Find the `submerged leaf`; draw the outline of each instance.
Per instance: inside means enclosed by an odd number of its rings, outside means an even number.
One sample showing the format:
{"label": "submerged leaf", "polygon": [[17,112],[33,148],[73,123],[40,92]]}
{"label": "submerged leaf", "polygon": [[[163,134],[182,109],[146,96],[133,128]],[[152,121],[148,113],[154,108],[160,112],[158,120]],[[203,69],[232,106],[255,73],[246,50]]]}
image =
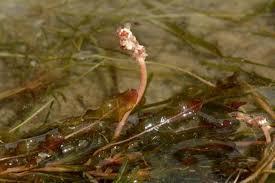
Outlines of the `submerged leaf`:
{"label": "submerged leaf", "polygon": [[181,40],[186,43],[190,46],[194,48],[198,47],[202,48],[206,50],[212,54],[218,56],[223,56],[221,51],[213,44],[193,34],[185,29],[185,30],[175,23],[173,22],[164,22],[165,26],[161,27],[163,28]]}
{"label": "submerged leaf", "polygon": [[[200,37],[193,34],[187,30],[181,27],[174,22],[170,19],[166,18],[168,19],[162,20],[161,20],[158,22],[154,20],[150,20],[149,18],[149,22],[150,22],[166,31],[170,33],[191,47],[197,49],[197,47],[200,48],[202,48],[206,50],[210,53],[216,56],[222,56],[222,52],[213,44]],[[148,1],[142,1],[142,2],[146,8],[151,9],[153,8],[153,5]],[[163,12],[159,11],[156,13],[163,14],[165,14]]]}
{"label": "submerged leaf", "polygon": [[124,92],[103,103],[104,104],[97,109],[95,110],[89,110],[85,113],[83,117],[84,119],[88,119],[92,118],[94,119],[99,118],[109,111],[111,110],[114,111],[104,118],[110,118],[115,120],[118,121],[122,118],[125,113],[130,110],[134,106],[138,96],[137,92],[135,89],[131,89]]}

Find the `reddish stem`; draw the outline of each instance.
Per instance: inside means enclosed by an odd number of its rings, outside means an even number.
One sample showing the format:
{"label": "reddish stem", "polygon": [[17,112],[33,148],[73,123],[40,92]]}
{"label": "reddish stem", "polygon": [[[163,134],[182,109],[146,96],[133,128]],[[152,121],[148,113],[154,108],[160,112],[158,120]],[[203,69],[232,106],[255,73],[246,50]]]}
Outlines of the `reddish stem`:
{"label": "reddish stem", "polygon": [[122,118],[118,124],[114,134],[113,139],[117,139],[119,136],[123,128],[126,123],[129,116],[134,109],[140,102],[144,94],[146,88],[147,82],[147,70],[146,66],[145,59],[147,55],[143,46],[139,44],[135,37],[130,30],[130,28],[126,27],[124,28],[120,28],[118,31],[118,37],[119,35],[121,47],[127,50],[132,52],[133,57],[139,65],[140,67],[140,81],[138,91],[137,90],[138,95],[137,99],[133,107],[128,111],[124,114]]}

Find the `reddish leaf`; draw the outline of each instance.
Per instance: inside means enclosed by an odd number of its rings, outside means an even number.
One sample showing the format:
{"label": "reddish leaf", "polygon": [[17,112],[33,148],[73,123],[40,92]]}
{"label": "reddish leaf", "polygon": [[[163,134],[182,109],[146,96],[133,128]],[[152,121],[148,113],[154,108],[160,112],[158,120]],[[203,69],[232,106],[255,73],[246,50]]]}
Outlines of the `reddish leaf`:
{"label": "reddish leaf", "polygon": [[230,110],[231,112],[236,111],[240,108],[238,107],[242,107],[241,106],[246,104],[248,102],[238,101],[233,101],[231,102],[226,104],[226,105]]}
{"label": "reddish leaf", "polygon": [[64,142],[64,138],[60,135],[58,135],[48,134],[46,137],[45,142],[41,143],[39,147],[43,150],[46,151],[57,151],[60,147],[63,142]]}
{"label": "reddish leaf", "polygon": [[111,99],[103,103],[98,109],[94,110],[88,110],[84,116],[84,118],[102,118],[103,115],[105,119],[108,118],[112,118],[116,120],[116,121],[120,121],[120,120],[126,112],[130,110],[135,105],[138,95],[137,90],[133,89],[131,89],[119,94]]}
{"label": "reddish leaf", "polygon": [[197,111],[201,110],[203,104],[202,100],[198,99],[194,99],[190,101],[187,103],[187,108],[192,108],[193,112],[199,112]]}

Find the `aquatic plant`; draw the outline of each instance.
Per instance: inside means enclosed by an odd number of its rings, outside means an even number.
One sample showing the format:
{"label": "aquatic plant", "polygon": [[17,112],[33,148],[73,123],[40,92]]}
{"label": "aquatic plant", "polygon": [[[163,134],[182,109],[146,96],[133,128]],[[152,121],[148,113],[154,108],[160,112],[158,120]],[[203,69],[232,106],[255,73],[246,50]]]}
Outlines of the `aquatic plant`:
{"label": "aquatic plant", "polygon": [[145,59],[147,56],[144,46],[140,45],[136,38],[133,34],[130,29],[130,24],[126,24],[124,28],[119,28],[117,31],[118,36],[120,40],[120,44],[122,48],[126,50],[131,52],[132,56],[139,65],[140,67],[140,82],[139,87],[137,90],[137,96],[136,101],[133,107],[123,115],[122,119],[119,122],[117,127],[115,131],[114,138],[118,138],[121,132],[123,127],[128,119],[128,118],[130,114],[133,110],[140,102],[142,98],[146,88],[147,80],[147,70],[146,66]]}
{"label": "aquatic plant", "polygon": [[[274,105],[274,12],[274,0],[260,1],[169,1],[144,0],[134,1],[16,1],[16,7],[12,2],[0,1],[0,104],[0,182],[199,182],[274,182],[274,122],[275,118]],[[131,31],[128,24],[115,30],[123,22],[131,22]],[[139,86],[134,90],[133,84],[139,82]],[[139,42],[146,45],[146,50]],[[117,43],[117,36],[121,46]],[[149,59],[146,53],[150,53]]]}

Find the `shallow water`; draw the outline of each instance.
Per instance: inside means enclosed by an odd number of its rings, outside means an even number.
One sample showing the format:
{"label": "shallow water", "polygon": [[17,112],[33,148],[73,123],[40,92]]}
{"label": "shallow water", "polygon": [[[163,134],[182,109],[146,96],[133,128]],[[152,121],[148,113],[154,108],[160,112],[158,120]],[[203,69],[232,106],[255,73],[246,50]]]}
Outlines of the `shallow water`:
{"label": "shallow water", "polygon": [[[264,115],[273,127],[274,116],[261,105],[257,97],[265,100],[269,109],[274,110],[275,26],[275,0],[222,0],[122,1],[92,1],[86,0],[42,1],[25,1],[13,0],[0,2],[0,98],[1,106],[0,133],[2,142],[17,144],[18,140],[42,134],[56,127],[66,135],[78,128],[85,127],[103,114],[122,99],[116,95],[130,88],[137,88],[139,81],[138,66],[126,52],[121,51],[116,34],[116,29],[127,22],[131,23],[133,31],[139,40],[146,48],[148,54],[147,61],[149,84],[145,94],[146,99],[140,109],[130,117],[130,124],[126,128],[125,138],[158,124],[163,120],[177,114],[183,105],[187,106],[198,99],[205,103],[199,111],[194,111],[194,116],[153,131],[136,141],[129,143],[129,147],[122,146],[99,158],[106,158],[120,151],[130,152],[141,151],[148,165],[139,162],[142,170],[150,173],[150,177],[143,180],[150,182],[225,182],[232,173],[231,181],[242,180],[250,175],[260,158],[257,154],[261,154],[266,146],[260,145],[254,153],[249,150],[254,146],[236,147],[237,141],[263,141],[264,137],[260,129],[250,127],[229,116],[228,105],[245,102],[234,109],[251,115]],[[92,151],[110,140],[118,117],[112,114],[102,120],[110,123],[97,127],[93,133],[93,137],[84,135],[80,137],[79,141],[87,140],[90,145],[87,152]],[[116,181],[124,180],[133,181],[139,168],[130,162],[127,170],[127,162],[113,169],[117,176]],[[227,161],[236,161],[237,172],[226,171]],[[149,104],[164,101],[161,105],[157,105],[152,108]],[[89,181],[78,174],[76,180]],[[120,173],[124,164],[126,168],[126,175]],[[75,156],[88,159],[87,153]],[[64,142],[66,147],[71,147],[70,142]],[[256,90],[259,96],[249,93]],[[249,83],[250,90],[242,83]],[[214,153],[217,147],[221,153]],[[224,167],[218,164],[223,161]],[[129,168],[136,170],[131,172]]]}

